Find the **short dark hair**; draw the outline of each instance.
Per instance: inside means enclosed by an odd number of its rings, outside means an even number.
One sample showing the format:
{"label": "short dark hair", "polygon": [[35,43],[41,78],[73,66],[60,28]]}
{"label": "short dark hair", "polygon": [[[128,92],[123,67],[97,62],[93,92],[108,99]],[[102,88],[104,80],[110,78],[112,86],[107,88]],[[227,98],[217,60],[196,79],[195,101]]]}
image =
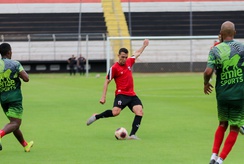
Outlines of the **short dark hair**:
{"label": "short dark hair", "polygon": [[122,48],[119,50],[119,54],[122,52],[126,53],[127,54],[128,54],[128,50],[126,48]]}
{"label": "short dark hair", "polygon": [[7,55],[8,52],[11,51],[11,47],[10,44],[6,43],[2,43],[0,46],[0,50],[1,56],[3,56]]}

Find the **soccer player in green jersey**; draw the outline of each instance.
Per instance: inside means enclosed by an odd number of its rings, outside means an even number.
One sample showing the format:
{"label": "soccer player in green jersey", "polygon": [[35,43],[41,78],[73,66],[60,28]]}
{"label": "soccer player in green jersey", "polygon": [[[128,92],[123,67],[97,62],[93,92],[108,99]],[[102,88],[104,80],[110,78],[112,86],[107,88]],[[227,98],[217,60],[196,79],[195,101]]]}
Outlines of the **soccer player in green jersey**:
{"label": "soccer player in green jersey", "polygon": [[[217,107],[219,124],[215,133],[213,145],[212,150],[212,155],[210,159],[210,164],[222,164],[230,152],[236,141],[241,125],[243,125],[244,115],[244,44],[233,40],[236,33],[234,23],[227,21],[222,24],[220,32],[223,41],[214,47],[210,50],[208,59],[207,66],[204,72],[204,93],[207,94],[211,93],[213,86],[209,82],[210,79],[215,69],[216,75],[216,82],[215,86],[217,103]],[[229,125],[230,129],[228,135],[224,142],[224,135]],[[222,143],[224,143],[222,150],[220,152],[220,148]]]}
{"label": "soccer player in green jersey", "polygon": [[26,73],[21,64],[17,61],[11,60],[12,53],[11,48],[11,46],[7,43],[2,43],[0,46],[0,51],[2,58],[0,61],[0,102],[2,107],[5,114],[8,118],[10,122],[4,126],[4,128],[0,130],[0,152],[2,149],[1,139],[6,135],[12,132],[16,138],[24,148],[24,152],[29,152],[31,147],[33,146],[33,141],[27,142],[25,140],[22,133],[19,128],[20,128],[22,117],[23,110],[22,103],[21,82],[20,77],[24,82],[28,82],[29,80],[28,74]]}

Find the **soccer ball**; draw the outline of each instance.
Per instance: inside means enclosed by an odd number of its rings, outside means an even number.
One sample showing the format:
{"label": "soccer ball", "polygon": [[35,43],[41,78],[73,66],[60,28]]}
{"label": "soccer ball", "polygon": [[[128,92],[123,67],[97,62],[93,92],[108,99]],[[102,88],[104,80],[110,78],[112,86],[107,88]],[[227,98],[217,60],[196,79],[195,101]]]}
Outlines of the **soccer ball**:
{"label": "soccer ball", "polygon": [[244,126],[243,124],[240,128],[240,132],[243,136],[244,134]]}
{"label": "soccer ball", "polygon": [[123,140],[127,138],[128,137],[128,133],[126,129],[122,127],[118,128],[115,132],[115,138],[118,140]]}

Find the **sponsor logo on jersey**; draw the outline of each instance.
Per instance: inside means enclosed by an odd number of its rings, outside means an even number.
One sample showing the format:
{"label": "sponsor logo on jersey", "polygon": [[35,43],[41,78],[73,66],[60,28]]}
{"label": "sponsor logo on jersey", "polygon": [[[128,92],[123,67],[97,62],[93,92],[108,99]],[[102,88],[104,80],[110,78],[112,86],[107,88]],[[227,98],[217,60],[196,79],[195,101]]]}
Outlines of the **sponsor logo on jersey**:
{"label": "sponsor logo on jersey", "polygon": [[233,57],[228,60],[223,61],[223,64],[221,76],[221,86],[223,86],[238,83],[243,82],[243,71],[242,69],[238,67],[238,63],[240,59],[240,56],[237,54],[236,53]]}
{"label": "sponsor logo on jersey", "polygon": [[16,89],[15,82],[14,80],[10,79],[10,75],[12,71],[9,69],[8,70],[4,71],[6,72],[0,73],[0,92],[4,92]]}

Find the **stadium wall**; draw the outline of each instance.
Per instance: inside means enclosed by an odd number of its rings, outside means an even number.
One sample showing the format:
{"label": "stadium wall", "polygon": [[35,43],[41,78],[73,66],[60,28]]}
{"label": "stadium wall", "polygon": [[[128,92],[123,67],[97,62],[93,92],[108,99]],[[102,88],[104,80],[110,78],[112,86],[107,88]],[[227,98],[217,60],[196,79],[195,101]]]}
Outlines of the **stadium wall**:
{"label": "stadium wall", "polygon": [[[59,60],[47,61],[33,60],[31,61],[21,61],[21,63],[26,71],[30,73],[63,73],[68,72],[69,69],[66,60]],[[106,61],[104,60],[90,60],[89,63],[88,68],[89,72],[106,72]],[[85,67],[86,69],[86,66]]]}

